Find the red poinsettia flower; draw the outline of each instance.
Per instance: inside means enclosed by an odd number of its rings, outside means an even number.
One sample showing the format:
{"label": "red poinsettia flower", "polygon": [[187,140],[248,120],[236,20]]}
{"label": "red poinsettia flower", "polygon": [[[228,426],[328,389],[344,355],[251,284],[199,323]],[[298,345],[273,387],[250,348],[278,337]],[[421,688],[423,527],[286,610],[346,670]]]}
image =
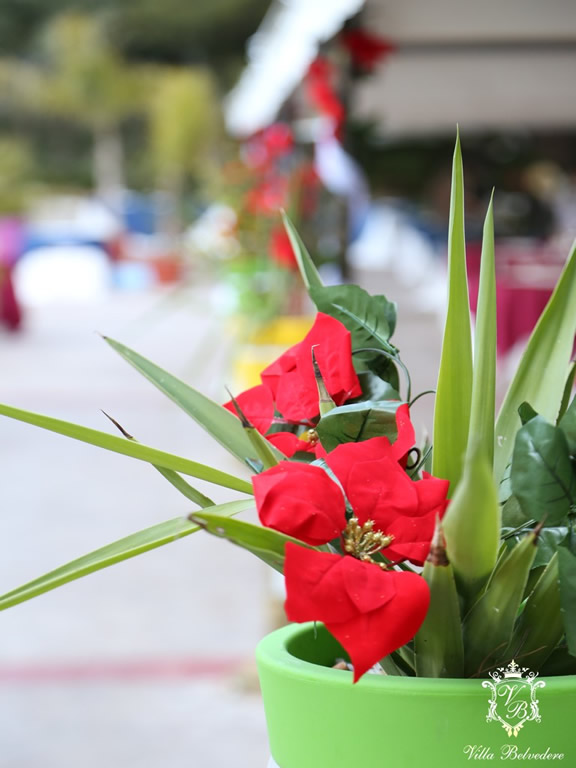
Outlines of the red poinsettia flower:
{"label": "red poinsettia flower", "polygon": [[386,555],[390,560],[399,561],[406,559],[421,565],[427,557],[437,518],[443,516],[447,506],[448,481],[423,473],[423,479],[415,481],[408,476],[398,461],[397,455],[402,449],[396,449],[383,437],[357,443],[342,444],[326,456],[326,461],[338,478],[360,524],[372,519],[376,528],[394,537],[392,542],[386,550]]}
{"label": "red poinsettia flower", "polygon": [[283,461],[271,469],[253,478],[260,521],[266,526],[291,535],[314,546],[324,544],[340,536],[346,525],[344,497],[340,488],[321,467],[308,464],[287,462]]}
{"label": "red poinsettia flower", "polygon": [[[261,434],[265,434],[273,423],[284,423],[311,428],[319,415],[318,394],[312,361],[313,348],[328,391],[337,405],[343,405],[347,400],[360,396],[362,390],[352,362],[350,333],[341,322],[327,315],[319,313],[312,328],[301,342],[292,347],[261,373],[262,384],[245,391],[236,397],[240,409]],[[288,457],[299,451],[313,452],[318,458],[325,453],[318,441],[306,434],[298,436],[288,431],[266,436]],[[236,415],[236,409],[231,401],[223,406]]]}
{"label": "red poinsettia flower", "polygon": [[[342,444],[325,456],[325,460],[339,482],[340,487],[325,474],[334,487],[331,494],[321,494],[313,512],[315,518],[321,514],[332,520],[331,533],[337,527],[342,534],[346,524],[343,514],[344,493],[360,525],[373,521],[374,529],[392,537],[384,552],[388,560],[396,563],[405,559],[421,566],[427,557],[437,518],[443,516],[447,506],[448,481],[436,478],[424,473],[423,479],[415,481],[408,476],[399,462],[404,446],[404,436],[392,446],[386,437],[377,437],[363,442]],[[314,540],[306,536],[307,516],[312,513],[306,501],[315,491],[315,483],[322,487],[330,487],[322,476],[323,468],[291,462],[280,462],[277,466],[253,478],[255,496],[261,523],[313,545],[326,544],[336,537],[331,535],[320,542],[315,532]],[[288,495],[291,501],[290,513],[286,510],[283,500]],[[270,492],[270,477],[274,478],[274,493]]]}
{"label": "red poinsettia flower", "polygon": [[[339,541],[340,554],[307,550],[292,543],[286,546],[285,574],[287,594],[286,611],[289,619],[295,621],[321,620],[347,650],[353,662],[356,680],[380,659],[407,642],[414,636],[426,614],[429,598],[427,585],[419,574],[391,570],[374,557],[380,551],[390,564],[406,559],[421,565],[428,554],[437,518],[444,515],[449,482],[426,475],[420,480],[411,480],[401,465],[412,445],[414,434],[406,406],[398,408],[398,439],[392,445],[386,437],[377,437],[363,442],[342,444],[324,457],[332,475],[317,465],[283,462],[252,479],[261,524],[297,538],[313,547]],[[352,508],[353,516],[347,516],[347,502]]]}
{"label": "red poinsettia flower", "polygon": [[361,561],[353,557],[321,552],[304,548],[289,542],[285,550],[285,574],[287,593],[285,608],[288,619],[295,622],[322,621],[328,630],[349,653],[354,669],[354,683],[377,662],[412,639],[421,625],[427,613],[430,598],[428,586],[421,576],[409,572],[383,571],[375,564]]}
{"label": "red poinsettia flower", "polygon": [[302,341],[292,347],[274,362],[262,371],[261,380],[272,392],[277,409],[285,420],[297,423],[317,418],[319,412],[317,387],[312,362],[312,348],[315,348],[315,354],[328,392],[337,405],[341,405],[351,398],[359,397],[362,393],[361,387],[352,362],[350,332],[335,318],[318,312],[314,325]]}

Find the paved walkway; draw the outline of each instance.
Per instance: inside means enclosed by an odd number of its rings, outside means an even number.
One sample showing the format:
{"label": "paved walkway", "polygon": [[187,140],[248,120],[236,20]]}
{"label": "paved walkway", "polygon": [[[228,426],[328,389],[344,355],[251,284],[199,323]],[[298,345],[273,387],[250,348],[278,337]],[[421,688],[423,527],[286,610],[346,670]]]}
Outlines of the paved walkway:
{"label": "paved walkway", "polygon": [[[245,692],[245,681],[253,682],[251,663],[254,646],[267,629],[265,611],[269,579],[265,566],[245,553],[201,533],[88,577],[0,614],[0,768],[264,768],[268,760],[265,722],[258,694]],[[109,349],[94,331],[105,333],[133,347],[214,398],[223,400],[228,345],[225,331],[200,291],[182,301],[155,295],[113,295],[98,305],[45,307],[30,313],[24,333],[14,337],[0,334],[0,401],[105,430],[111,429],[99,409],[105,409],[142,442],[238,473],[241,468],[191,421]],[[62,563],[141,528],[187,513],[190,505],[149,466],[5,419],[0,419],[0,589],[2,593]],[[391,276],[364,274],[362,282],[402,302],[399,342],[405,359],[415,372],[414,392],[434,386],[440,327],[435,315],[419,312]],[[234,497],[233,493],[197,485],[221,502]],[[414,420],[430,422],[431,397]]]}
{"label": "paved walkway", "polygon": [[[0,768],[222,768],[226,766],[265,766],[267,758],[267,739],[259,695],[242,693],[242,668],[250,662],[256,641],[267,631],[263,617],[267,567],[240,550],[201,533],[89,577],[0,614]],[[45,307],[31,313],[21,336],[0,335],[0,401],[105,430],[111,429],[99,409],[107,410],[142,442],[235,472],[243,470],[185,415],[107,347],[94,330],[116,337],[216,398],[224,398],[223,373],[228,350],[221,326],[198,294],[183,303],[152,295],[113,295],[100,305]],[[187,513],[191,505],[148,465],[2,418],[0,422],[0,592],[6,591],[62,563],[141,528]],[[235,494],[217,488],[213,497],[224,502]]]}

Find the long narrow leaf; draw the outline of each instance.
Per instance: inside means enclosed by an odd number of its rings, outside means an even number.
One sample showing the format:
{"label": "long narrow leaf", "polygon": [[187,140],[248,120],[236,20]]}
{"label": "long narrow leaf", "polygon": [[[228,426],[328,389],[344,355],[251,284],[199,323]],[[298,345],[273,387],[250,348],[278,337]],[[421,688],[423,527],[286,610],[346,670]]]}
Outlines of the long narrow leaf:
{"label": "long narrow leaf", "polygon": [[[202,508],[206,508],[215,504],[211,499],[203,494],[187,482],[177,473],[172,470],[166,469],[155,464],[154,467],[166,480],[184,496]],[[131,441],[138,442],[135,438],[126,431],[117,421],[104,411],[103,413],[117,428],[125,438]]]}
{"label": "long narrow leaf", "polygon": [[233,520],[214,514],[211,508],[209,513],[201,512],[196,512],[190,515],[190,519],[211,534],[227,540],[251,552],[276,570],[282,573],[285,559],[285,546],[287,542],[294,542],[304,547],[309,546],[296,539],[269,528],[239,520]]}
{"label": "long narrow leaf", "polygon": [[519,427],[518,408],[524,401],[528,401],[536,411],[549,421],[555,423],[565,387],[576,330],[576,242],[568,261],[552,295],[529,340],[520,363],[506,395],[496,422],[494,472],[497,483],[502,478],[513,450],[515,433]]}
{"label": "long narrow leaf", "polygon": [[[177,518],[159,524],[130,535],[94,551],[52,571],[18,588],[0,596],[0,610],[6,609],[89,574],[169,543],[199,530],[199,526],[184,518]],[[232,516],[249,509],[253,504],[252,499],[230,502],[212,507],[222,516]]]}
{"label": "long narrow leaf", "polygon": [[211,507],[215,505],[214,501],[200,492],[186,481],[176,472],[164,468],[154,464],[156,470],[177,490],[183,495],[201,508]]}
{"label": "long narrow leaf", "polygon": [[291,244],[304,284],[307,290],[314,288],[322,287],[323,283],[311,257],[294,226],[286,214],[282,213],[283,222]]}
{"label": "long narrow leaf", "polygon": [[450,481],[450,493],[454,493],[461,476],[469,431],[472,381],[472,354],[464,227],[464,201],[462,161],[459,138],[457,137],[453,161],[448,250],[448,271],[449,283],[448,304],[436,397],[434,420],[433,474]]}
{"label": "long narrow leaf", "polygon": [[481,450],[486,456],[491,468],[493,463],[494,444],[495,396],[496,362],[496,290],[493,212],[493,194],[489,204],[484,226],[475,336],[471,410],[470,417],[470,438],[478,442]]}
{"label": "long narrow leaf", "polygon": [[[106,336],[105,341],[140,373],[192,418],[217,441],[244,464],[248,461],[257,459],[253,445],[244,430],[238,418],[218,404],[128,347]],[[279,450],[269,444],[261,435],[257,435],[267,446],[279,460],[286,458]]]}
{"label": "long narrow leaf", "polygon": [[252,494],[252,487],[249,482],[199,463],[139,443],[75,424],[39,414],[0,404],[0,414],[83,442],[150,463],[154,465],[195,477],[225,487],[245,493]]}

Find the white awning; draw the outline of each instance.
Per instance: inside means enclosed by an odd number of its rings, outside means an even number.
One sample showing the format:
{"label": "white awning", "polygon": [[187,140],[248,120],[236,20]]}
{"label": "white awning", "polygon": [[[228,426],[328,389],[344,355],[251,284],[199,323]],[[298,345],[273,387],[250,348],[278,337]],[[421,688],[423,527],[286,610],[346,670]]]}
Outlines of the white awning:
{"label": "white awning", "polygon": [[376,120],[384,135],[452,131],[457,121],[465,129],[547,128],[576,127],[576,0],[567,0],[451,0],[355,0],[286,0],[275,3],[249,46],[250,63],[227,102],[226,117],[228,128],[233,135],[248,135],[273,121],[281,106],[303,78],[321,43],[335,35],[345,21],[363,7],[363,27],[397,44],[398,48],[372,75],[360,82],[354,92],[353,114]]}
{"label": "white awning", "polygon": [[365,0],[285,0],[272,6],[261,26],[250,42],[248,52],[249,62],[238,84],[228,97],[225,110],[227,128],[232,135],[239,136],[249,135],[271,123],[282,105],[303,77],[317,53],[319,45],[337,34],[345,21],[359,11]]}

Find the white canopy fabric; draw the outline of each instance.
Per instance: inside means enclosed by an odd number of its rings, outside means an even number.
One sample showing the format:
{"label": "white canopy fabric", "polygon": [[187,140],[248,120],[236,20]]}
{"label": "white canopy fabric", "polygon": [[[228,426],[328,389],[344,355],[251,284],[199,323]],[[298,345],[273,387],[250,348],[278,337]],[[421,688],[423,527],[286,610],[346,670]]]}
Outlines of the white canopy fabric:
{"label": "white canopy fabric", "polygon": [[287,0],[274,4],[250,47],[250,62],[227,104],[227,126],[234,135],[246,135],[272,122],[282,104],[303,77],[321,42],[333,36],[347,19],[363,8],[364,28],[395,43],[399,47],[372,76],[363,80],[355,91],[353,108],[355,115],[376,119],[385,135],[454,130],[455,122],[468,129],[543,128],[576,127],[576,1],[572,0],[452,0],[352,0]]}
{"label": "white canopy fabric", "polygon": [[251,40],[248,49],[249,62],[238,84],[228,97],[225,113],[227,128],[232,135],[239,136],[249,135],[271,123],[282,105],[303,77],[317,53],[319,45],[335,35],[347,19],[357,13],[364,4],[364,0],[285,0],[272,5],[260,28]]}

